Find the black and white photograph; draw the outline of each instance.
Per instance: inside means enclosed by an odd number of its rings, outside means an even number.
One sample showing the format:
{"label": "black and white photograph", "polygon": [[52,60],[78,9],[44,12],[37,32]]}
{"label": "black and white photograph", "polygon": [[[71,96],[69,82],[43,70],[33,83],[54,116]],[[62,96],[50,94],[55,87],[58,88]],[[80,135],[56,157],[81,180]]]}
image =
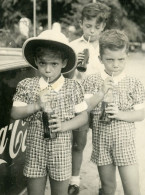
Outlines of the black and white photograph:
{"label": "black and white photograph", "polygon": [[26,0],[0,0],[0,7],[0,195],[145,195],[145,0]]}

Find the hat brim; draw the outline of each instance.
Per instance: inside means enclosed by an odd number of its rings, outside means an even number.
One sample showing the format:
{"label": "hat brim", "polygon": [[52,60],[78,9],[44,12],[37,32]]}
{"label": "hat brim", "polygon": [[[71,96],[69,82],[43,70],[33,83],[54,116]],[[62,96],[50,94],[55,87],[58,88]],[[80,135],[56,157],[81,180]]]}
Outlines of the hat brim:
{"label": "hat brim", "polygon": [[35,63],[34,56],[34,54],[36,47],[47,46],[51,45],[56,46],[56,47],[61,49],[61,50],[65,51],[65,53],[67,57],[67,64],[64,68],[63,67],[61,72],[64,73],[68,73],[72,71],[76,68],[76,54],[74,50],[68,45],[63,43],[51,40],[46,40],[38,38],[30,38],[24,42],[22,49],[24,58],[33,68],[38,69]]}

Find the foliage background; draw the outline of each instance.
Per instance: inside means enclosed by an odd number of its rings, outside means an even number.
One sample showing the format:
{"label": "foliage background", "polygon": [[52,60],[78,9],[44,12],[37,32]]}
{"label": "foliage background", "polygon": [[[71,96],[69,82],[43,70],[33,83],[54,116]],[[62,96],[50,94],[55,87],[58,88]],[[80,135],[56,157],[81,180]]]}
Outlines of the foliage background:
{"label": "foliage background", "polygon": [[[107,5],[111,7],[111,14],[107,24],[106,28],[110,29],[111,28],[117,28],[125,30],[129,37],[131,42],[141,42],[145,41],[145,0],[95,0],[97,1],[106,3]],[[26,37],[21,35],[19,31],[18,23],[21,18],[26,17],[30,19],[32,25],[31,26],[29,36],[33,36],[33,0],[0,0],[0,46],[13,47],[21,47]],[[82,34],[82,33],[78,22],[80,18],[80,14],[83,6],[87,3],[94,2],[91,0],[52,0],[52,23],[57,22],[61,23],[62,30],[68,37],[71,41]],[[41,30],[47,29],[47,22],[48,24],[47,15],[47,0],[43,0],[39,1],[37,0],[37,6],[36,10],[37,16],[37,34],[39,34]]]}

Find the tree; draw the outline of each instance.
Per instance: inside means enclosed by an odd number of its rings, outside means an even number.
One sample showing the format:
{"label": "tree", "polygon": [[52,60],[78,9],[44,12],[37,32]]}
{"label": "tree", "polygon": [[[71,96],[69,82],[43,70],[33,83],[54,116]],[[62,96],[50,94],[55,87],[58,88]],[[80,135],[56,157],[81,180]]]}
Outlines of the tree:
{"label": "tree", "polygon": [[[106,29],[117,28],[118,28],[125,31],[128,34],[130,41],[142,41],[144,37],[144,35],[143,26],[145,29],[145,25],[143,22],[145,16],[144,15],[145,11],[143,12],[142,13],[142,29],[139,20],[141,20],[140,18],[140,14],[135,14],[135,12],[133,10],[132,17],[130,17],[129,7],[127,10],[127,5],[130,6],[131,6],[131,2],[129,5],[129,3],[127,4],[125,0],[121,2],[118,0],[99,0],[96,2],[101,2],[107,4],[111,9],[111,14],[108,20],[108,22],[106,28]],[[87,3],[93,2],[88,0],[82,1],[76,0],[78,1],[71,1],[71,10],[69,13],[65,13],[64,17],[61,18],[61,22],[63,23],[64,27],[65,28],[69,26],[70,25],[74,25],[77,30],[76,29],[75,35],[78,36],[82,33],[80,27],[79,29],[79,24],[78,22],[80,18],[80,14],[83,6]],[[140,5],[141,7],[143,4],[143,0],[141,0]],[[139,6],[136,6],[136,10],[138,8],[140,11]],[[133,3],[134,7],[136,5],[135,2],[133,2],[134,4]],[[132,1],[136,1],[134,0],[133,0]]]}
{"label": "tree", "polygon": [[142,40],[144,40],[145,42],[145,30],[144,32],[145,26],[145,0],[119,0],[122,6],[126,11],[128,20],[131,21],[136,24],[136,26],[139,30],[141,34]]}
{"label": "tree", "polygon": [[[145,0],[95,0],[97,1],[106,3],[107,5],[111,7],[111,14],[107,24],[106,29],[115,28],[122,29],[126,31],[131,41],[145,41],[145,31],[144,33],[145,25]],[[83,6],[87,3],[93,2],[91,0],[52,0],[52,23],[57,22],[61,23],[62,30],[66,35],[70,37],[71,40],[82,34],[79,24],[80,14]],[[30,19],[33,24],[33,0],[1,0],[0,9],[0,16],[1,18],[0,29],[8,33],[8,39],[13,38],[14,42],[18,35],[18,31],[16,26],[22,17],[26,17]],[[36,9],[37,17],[37,34],[39,33],[39,29],[40,25],[43,29],[47,29],[47,0],[43,0],[39,1],[37,0],[37,5]],[[74,32],[70,31],[70,29],[75,29],[71,27],[75,27],[76,31]]]}

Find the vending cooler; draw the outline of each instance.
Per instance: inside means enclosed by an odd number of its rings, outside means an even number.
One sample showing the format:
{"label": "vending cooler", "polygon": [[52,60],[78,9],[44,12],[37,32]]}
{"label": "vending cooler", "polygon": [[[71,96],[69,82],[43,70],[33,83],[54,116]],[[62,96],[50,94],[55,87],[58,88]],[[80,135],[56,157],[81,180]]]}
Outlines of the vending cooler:
{"label": "vending cooler", "polygon": [[36,72],[30,67],[26,63],[23,59],[21,49],[0,48],[0,195],[18,195],[22,193],[26,187],[26,179],[23,175],[23,170],[25,155],[26,146],[27,130],[27,124],[21,120],[12,120],[10,116],[11,109],[13,96],[16,90],[16,85],[17,87],[18,82],[25,78],[35,76]]}

